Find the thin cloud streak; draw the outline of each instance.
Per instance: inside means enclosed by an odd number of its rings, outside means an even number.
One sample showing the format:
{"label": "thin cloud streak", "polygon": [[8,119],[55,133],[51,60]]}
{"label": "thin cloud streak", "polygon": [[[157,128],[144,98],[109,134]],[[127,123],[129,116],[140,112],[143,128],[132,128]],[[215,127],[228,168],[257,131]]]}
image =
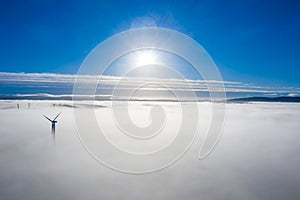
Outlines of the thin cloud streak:
{"label": "thin cloud streak", "polygon": [[[116,88],[124,90],[130,90],[143,85],[142,90],[164,91],[167,90],[197,92],[208,92],[207,82],[214,88],[209,91],[218,92],[223,92],[222,83],[225,88],[225,92],[240,93],[270,93],[270,95],[275,93],[282,94],[280,93],[292,94],[296,96],[300,94],[300,88],[288,87],[273,88],[254,85],[246,83],[230,81],[224,81],[222,82],[214,80],[198,80],[184,79],[166,78],[140,77],[132,77],[124,76],[126,77],[104,75],[100,76],[96,75],[80,75],[66,74],[44,73],[20,73],[0,72],[0,84],[8,84],[12,83],[16,84],[21,83],[34,83],[35,87],[39,87],[38,83],[74,84],[75,80],[81,83],[86,84],[94,84],[98,83],[98,89],[112,89]],[[45,88],[45,85],[39,85]]]}

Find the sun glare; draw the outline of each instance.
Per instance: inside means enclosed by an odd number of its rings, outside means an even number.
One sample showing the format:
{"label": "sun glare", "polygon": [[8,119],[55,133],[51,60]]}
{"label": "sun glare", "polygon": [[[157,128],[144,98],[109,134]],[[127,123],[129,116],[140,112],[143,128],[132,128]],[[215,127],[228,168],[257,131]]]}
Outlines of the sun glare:
{"label": "sun glare", "polygon": [[136,59],[136,65],[138,66],[142,66],[146,65],[155,64],[156,62],[156,56],[151,52],[147,51],[145,52],[137,52]]}

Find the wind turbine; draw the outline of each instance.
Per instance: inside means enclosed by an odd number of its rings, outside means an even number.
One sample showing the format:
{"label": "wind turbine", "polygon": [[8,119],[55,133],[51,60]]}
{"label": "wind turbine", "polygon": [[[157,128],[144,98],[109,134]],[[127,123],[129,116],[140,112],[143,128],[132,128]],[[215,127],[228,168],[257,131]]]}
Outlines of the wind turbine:
{"label": "wind turbine", "polygon": [[42,115],[52,123],[52,133],[54,137],[55,135],[55,124],[58,122],[56,120],[61,113],[59,113],[52,121],[51,119],[44,115]]}

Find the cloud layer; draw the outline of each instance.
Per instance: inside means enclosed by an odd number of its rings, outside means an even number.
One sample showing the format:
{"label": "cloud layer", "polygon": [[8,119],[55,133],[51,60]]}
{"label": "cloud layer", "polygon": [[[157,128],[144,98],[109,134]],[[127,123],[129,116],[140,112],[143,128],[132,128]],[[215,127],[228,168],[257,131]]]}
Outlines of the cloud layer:
{"label": "cloud layer", "polygon": [[[97,84],[97,94],[109,95],[113,96],[112,91],[115,90],[136,90],[141,91],[140,93],[144,94],[147,92],[157,92],[157,95],[162,95],[162,93],[170,90],[179,93],[195,92],[199,96],[207,96],[208,91],[215,92],[222,92],[223,90],[222,86],[224,85],[225,92],[230,96],[254,96],[252,95],[266,96],[291,95],[296,96],[300,94],[300,88],[287,87],[275,88],[254,85],[246,83],[230,81],[223,81],[223,82],[212,80],[194,80],[186,79],[164,78],[142,77],[129,77],[109,76],[105,75],[101,76],[89,75],[80,75],[45,73],[16,73],[0,72],[0,86],[4,88],[6,87],[4,94],[16,93],[13,89],[19,89],[17,93],[33,94],[40,93],[47,93],[59,95],[72,93],[73,84],[76,80],[83,84],[89,85]],[[209,84],[212,88],[208,89],[207,84]],[[27,88],[23,93],[22,88]],[[10,92],[9,88],[13,86],[14,86]],[[29,91],[31,87],[32,92]]]}
{"label": "cloud layer", "polygon": [[[74,126],[73,113],[72,109],[66,107],[54,108],[50,102],[32,102],[32,109],[12,109],[0,110],[1,116],[5,116],[0,122],[0,159],[0,192],[2,200],[15,199],[45,199],[70,199],[74,200],[85,199],[89,200],[98,199],[154,199],[177,200],[184,199],[195,200],[228,199],[237,200],[270,199],[274,200],[291,199],[298,199],[300,195],[299,188],[300,184],[299,129],[299,104],[228,104],[227,109],[227,119],[222,137],[212,154],[204,160],[198,160],[197,156],[202,136],[198,137],[192,147],[180,160],[170,167],[157,173],[138,176],[118,173],[103,166],[90,157],[78,140]],[[57,125],[56,141],[54,145],[50,133],[51,125],[42,115],[54,116],[60,111],[62,112]],[[209,103],[200,103],[200,120],[206,125]],[[176,107],[170,103],[162,103],[162,105],[167,106],[176,114]],[[103,114],[102,118],[107,118],[105,112],[108,108],[100,108],[98,112]],[[140,112],[142,106],[136,105],[131,112]],[[10,103],[1,102],[1,104],[10,105]],[[113,128],[113,124],[106,123]]]}

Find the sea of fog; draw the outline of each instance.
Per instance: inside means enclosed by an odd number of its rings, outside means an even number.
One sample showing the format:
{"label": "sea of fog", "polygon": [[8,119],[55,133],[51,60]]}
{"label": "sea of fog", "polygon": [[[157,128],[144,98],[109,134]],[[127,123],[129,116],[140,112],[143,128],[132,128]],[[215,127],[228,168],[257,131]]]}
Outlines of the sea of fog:
{"label": "sea of fog", "polygon": [[[102,165],[90,156],[82,145],[77,134],[73,114],[75,109],[94,109],[96,114],[101,117],[100,124],[104,123],[113,137],[116,124],[109,121],[110,102],[105,101],[99,102],[94,106],[85,101],[79,103],[74,107],[71,101],[40,101],[13,100],[9,101],[0,101],[0,200],[7,200],[18,199],[39,200],[68,199],[72,200],[115,199],[156,199],[171,200],[191,199],[216,200],[220,199],[243,200],[263,199],[278,200],[287,199],[292,200],[300,199],[300,122],[300,104],[290,103],[226,103],[226,118],[221,138],[212,153],[206,159],[198,160],[198,154],[203,135],[199,134],[194,143],[184,156],[168,168],[150,174],[136,175],[120,173]],[[173,102],[131,102],[130,109],[130,115],[135,123],[145,127],[149,122],[149,108],[159,105],[166,107],[171,116],[177,116],[179,103]],[[211,102],[198,103],[200,124],[203,129],[207,129],[210,116]],[[61,111],[56,128],[55,143],[51,134],[51,124],[43,116],[55,117]]]}

